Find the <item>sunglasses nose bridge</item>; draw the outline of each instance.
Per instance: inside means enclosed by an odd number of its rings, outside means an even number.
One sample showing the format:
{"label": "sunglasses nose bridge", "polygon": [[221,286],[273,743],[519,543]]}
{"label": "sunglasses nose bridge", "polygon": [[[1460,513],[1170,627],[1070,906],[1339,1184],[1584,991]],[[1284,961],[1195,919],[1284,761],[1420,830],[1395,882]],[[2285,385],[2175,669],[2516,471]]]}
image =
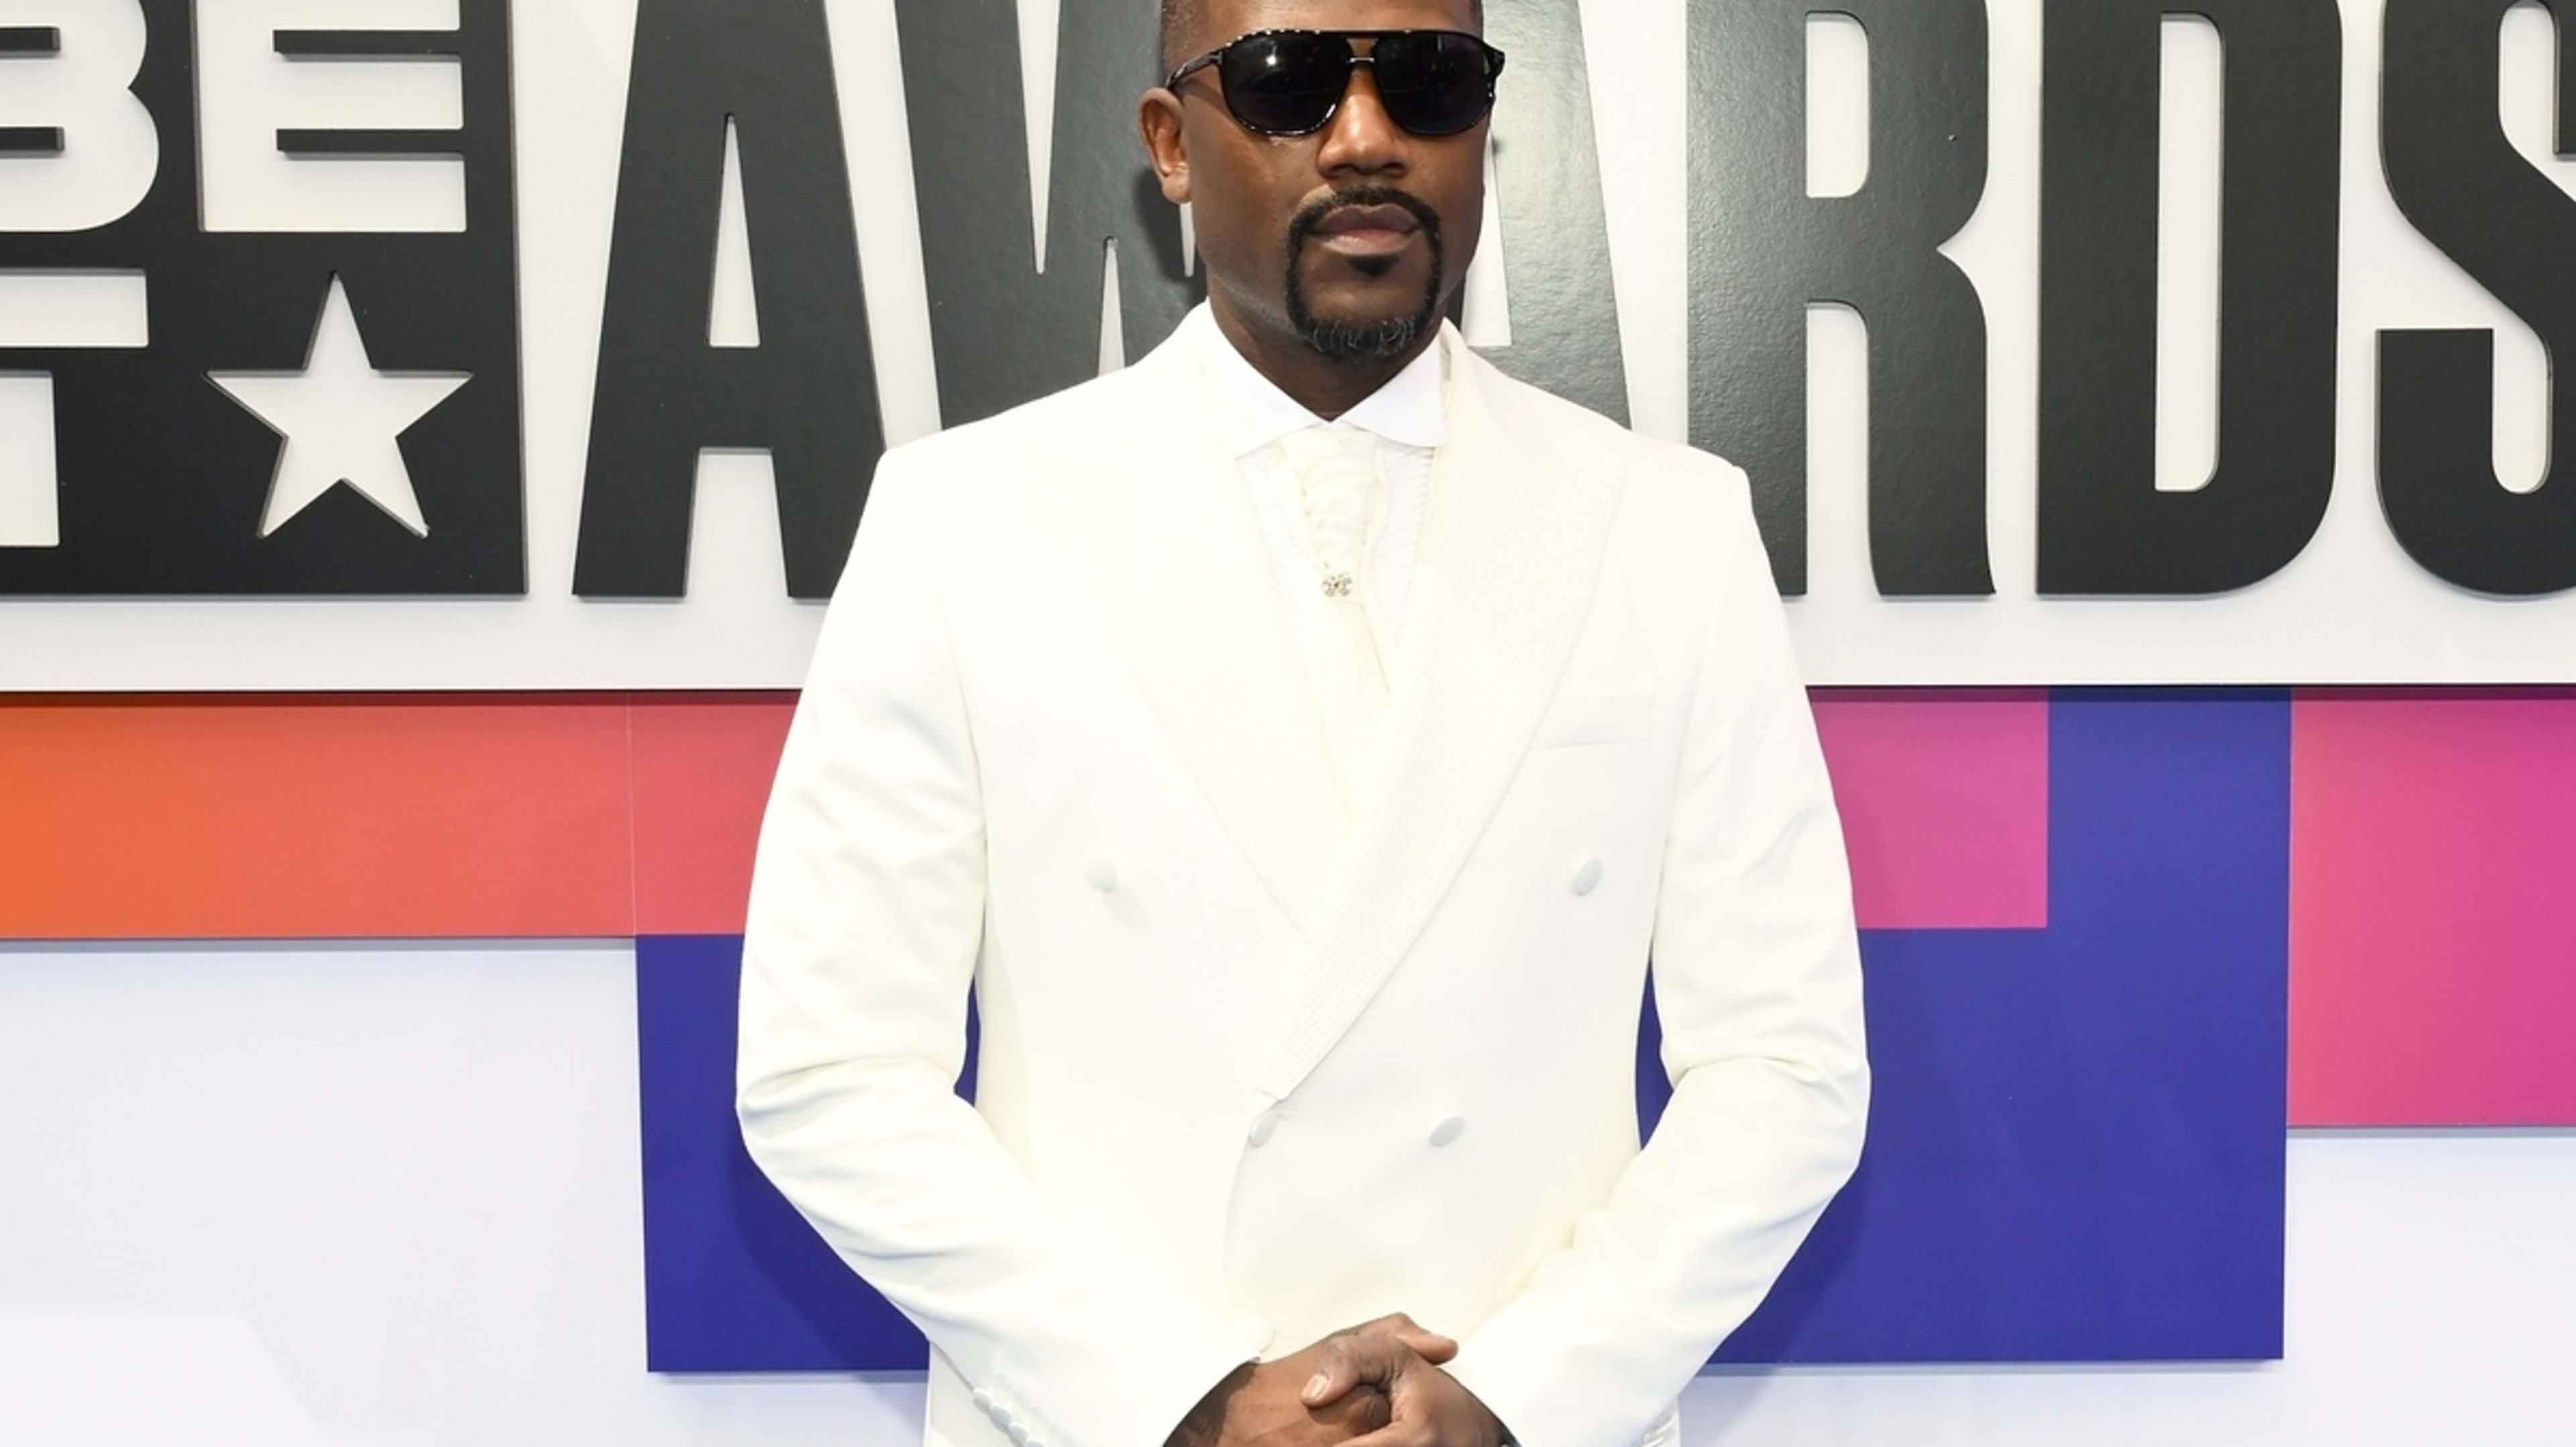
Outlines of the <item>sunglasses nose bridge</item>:
{"label": "sunglasses nose bridge", "polygon": [[1342,170],[1381,172],[1403,169],[1411,133],[1396,122],[1377,86],[1373,67],[1364,73],[1360,67],[1369,57],[1355,55],[1352,68],[1346,75],[1344,92],[1320,128],[1323,142],[1316,161],[1327,172]]}
{"label": "sunglasses nose bridge", "polygon": [[[1355,38],[1349,42],[1351,49],[1343,76],[1342,93],[1336,104],[1335,114],[1326,121],[1328,126],[1338,119],[1341,111],[1347,108],[1350,98],[1358,89],[1364,73],[1372,97],[1383,111],[1383,95],[1377,91],[1375,45],[1375,40]],[[1370,46],[1368,50],[1359,49],[1362,44]]]}

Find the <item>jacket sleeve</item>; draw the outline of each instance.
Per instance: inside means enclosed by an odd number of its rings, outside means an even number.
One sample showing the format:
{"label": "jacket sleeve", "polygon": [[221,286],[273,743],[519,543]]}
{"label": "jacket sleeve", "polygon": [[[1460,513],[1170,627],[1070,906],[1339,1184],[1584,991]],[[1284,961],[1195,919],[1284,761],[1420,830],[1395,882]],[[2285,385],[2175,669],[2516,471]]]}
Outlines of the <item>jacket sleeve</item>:
{"label": "jacket sleeve", "polygon": [[983,813],[973,739],[941,597],[938,483],[901,452],[881,466],[788,738],[759,841],[744,951],[738,1065],[738,1112],[750,1155],[843,1258],[912,1320],[965,1379],[999,1429],[1024,1428],[1028,1447],[1155,1447],[1209,1388],[1262,1347],[1259,1324],[1222,1317],[1155,1268],[1069,1230],[971,1107],[953,1092],[964,1057],[965,1015],[985,914]]}
{"label": "jacket sleeve", "polygon": [[1856,1163],[1868,1105],[1858,950],[1841,828],[1779,601],[1738,473],[1729,468],[1719,491],[1716,587],[1673,795],[1654,930],[1654,986],[1673,1098],[1651,1139],[1565,1247],[1544,1261],[1526,1288],[1469,1336],[1451,1370],[1530,1447],[1632,1447],[1721,1343],[1756,1307]]}

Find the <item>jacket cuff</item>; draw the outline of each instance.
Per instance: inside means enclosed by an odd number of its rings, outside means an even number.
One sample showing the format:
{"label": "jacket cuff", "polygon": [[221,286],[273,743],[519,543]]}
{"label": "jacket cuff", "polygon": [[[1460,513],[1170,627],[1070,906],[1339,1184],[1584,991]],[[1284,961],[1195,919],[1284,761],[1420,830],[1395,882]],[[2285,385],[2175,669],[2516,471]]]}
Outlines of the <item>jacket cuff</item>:
{"label": "jacket cuff", "polygon": [[[1632,1323],[1633,1330],[1611,1327],[1612,1318],[1625,1316],[1606,1301],[1556,1300],[1543,1306],[1527,1301],[1509,1304],[1470,1336],[1445,1369],[1492,1412],[1521,1447],[1635,1447],[1672,1403],[1674,1384],[1662,1362],[1639,1361],[1635,1346],[1654,1337],[1642,1323]],[[1614,1352],[1585,1350],[1585,1342],[1620,1341],[1628,1348]],[[1583,1318],[1588,1331],[1565,1331],[1567,1313]],[[1696,1369],[1695,1361],[1680,1371],[1684,1381]]]}
{"label": "jacket cuff", "polygon": [[1274,1327],[1263,1317],[1245,1315],[1184,1336],[1142,1345],[1146,1364],[1107,1380],[1077,1370],[1071,1379],[1049,1371],[1042,1387],[1005,1361],[995,1363],[992,1382],[974,1387],[970,1400],[1017,1447],[1162,1447],[1189,1411],[1228,1374],[1258,1357],[1270,1344]]}

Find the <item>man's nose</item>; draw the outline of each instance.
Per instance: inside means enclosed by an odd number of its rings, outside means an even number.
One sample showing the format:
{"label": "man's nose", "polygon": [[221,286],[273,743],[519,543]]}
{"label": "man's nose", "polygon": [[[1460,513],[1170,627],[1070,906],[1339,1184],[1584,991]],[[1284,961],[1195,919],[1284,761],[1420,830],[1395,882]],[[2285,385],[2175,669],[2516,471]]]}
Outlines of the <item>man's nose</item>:
{"label": "man's nose", "polygon": [[1324,173],[1401,174],[1408,168],[1410,137],[1389,118],[1375,83],[1372,68],[1364,65],[1355,67],[1343,101],[1323,133],[1317,164]]}

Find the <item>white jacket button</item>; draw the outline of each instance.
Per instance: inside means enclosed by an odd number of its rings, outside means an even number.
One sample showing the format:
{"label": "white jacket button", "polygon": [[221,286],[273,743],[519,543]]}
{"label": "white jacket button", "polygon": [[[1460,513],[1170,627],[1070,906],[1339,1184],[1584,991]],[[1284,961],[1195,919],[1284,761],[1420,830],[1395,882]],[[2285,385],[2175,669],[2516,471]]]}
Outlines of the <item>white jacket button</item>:
{"label": "white jacket button", "polygon": [[1588,858],[1579,865],[1571,881],[1571,889],[1576,896],[1587,896],[1597,887],[1602,878],[1603,866],[1599,858]]}
{"label": "white jacket button", "polygon": [[1464,1118],[1458,1115],[1449,1115],[1435,1124],[1427,1138],[1433,1147],[1444,1147],[1456,1141],[1462,1134],[1466,1126]]}
{"label": "white jacket button", "polygon": [[1278,1128],[1281,1120],[1279,1113],[1274,1110],[1264,1112],[1252,1125],[1248,1134],[1249,1144],[1256,1148],[1267,1144]]}
{"label": "white jacket button", "polygon": [[996,1410],[995,1403],[992,1393],[988,1389],[978,1388],[972,1392],[971,1399],[974,1406],[989,1417],[994,1417],[998,1420],[999,1415]]}
{"label": "white jacket button", "polygon": [[1007,1427],[1007,1433],[1016,1447],[1026,1447],[1030,1440],[1029,1428],[1023,1423],[1014,1421]]}
{"label": "white jacket button", "polygon": [[1095,855],[1087,860],[1084,869],[1084,877],[1094,888],[1104,893],[1113,892],[1119,883],[1119,875],[1115,863],[1105,855]]}

